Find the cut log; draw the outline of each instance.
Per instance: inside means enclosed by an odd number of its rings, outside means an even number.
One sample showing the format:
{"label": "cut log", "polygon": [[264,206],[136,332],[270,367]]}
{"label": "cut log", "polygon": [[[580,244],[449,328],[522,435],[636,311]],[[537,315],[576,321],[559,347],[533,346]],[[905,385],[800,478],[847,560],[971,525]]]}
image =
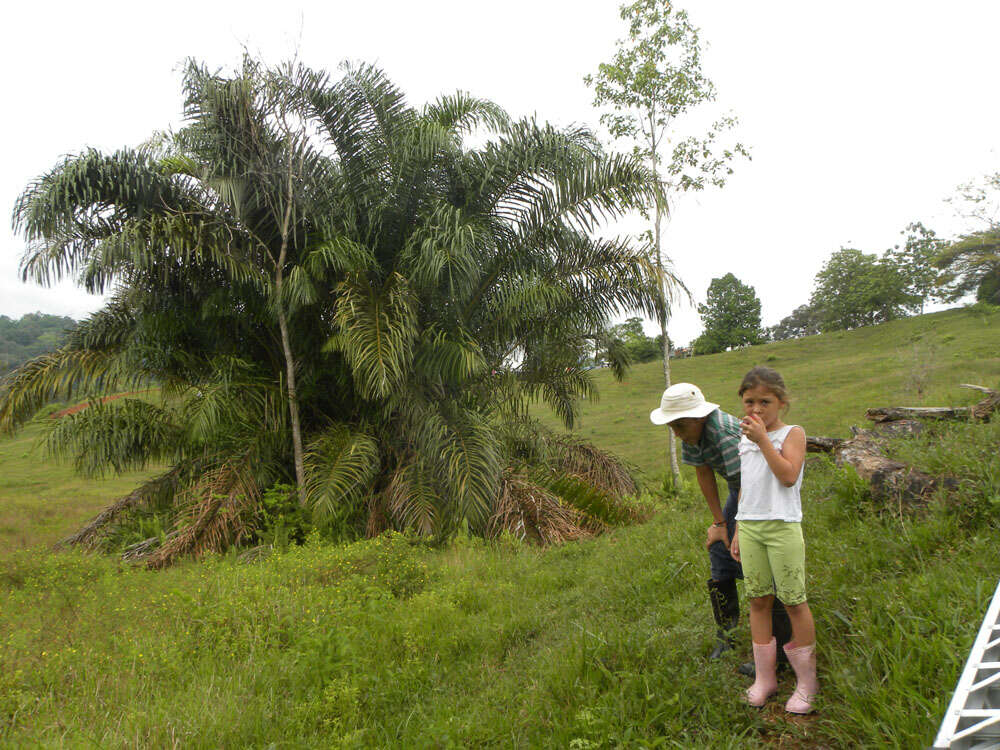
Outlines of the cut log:
{"label": "cut log", "polygon": [[806,450],[810,453],[828,453],[832,451],[840,444],[845,441],[840,438],[836,438],[812,436],[806,436]]}
{"label": "cut log", "polygon": [[961,387],[977,390],[986,394],[986,398],[971,407],[885,407],[868,409],[865,413],[867,419],[877,422],[888,422],[902,420],[924,419],[943,420],[961,420],[974,419],[987,420],[996,409],[1000,408],[1000,392],[981,386],[962,383]]}
{"label": "cut log", "polygon": [[880,407],[866,410],[865,417],[875,422],[888,422],[900,420],[928,419],[937,420],[951,420],[968,419],[972,416],[971,407]]}
{"label": "cut log", "polygon": [[874,430],[857,430],[855,436],[837,446],[833,452],[838,465],[848,464],[855,468],[859,476],[870,484],[872,495],[875,500],[899,502],[909,505],[925,503],[942,484],[942,480],[887,457],[883,452],[885,438]]}
{"label": "cut log", "polygon": [[904,437],[914,437],[923,433],[925,429],[925,423],[915,420],[900,420],[896,421],[875,423],[873,430],[882,436],[891,438]]}
{"label": "cut log", "polygon": [[991,389],[969,384],[962,384],[960,387],[978,390],[987,394],[986,398],[971,407],[972,416],[977,419],[988,420],[989,416],[997,409],[1000,408],[1000,393]]}

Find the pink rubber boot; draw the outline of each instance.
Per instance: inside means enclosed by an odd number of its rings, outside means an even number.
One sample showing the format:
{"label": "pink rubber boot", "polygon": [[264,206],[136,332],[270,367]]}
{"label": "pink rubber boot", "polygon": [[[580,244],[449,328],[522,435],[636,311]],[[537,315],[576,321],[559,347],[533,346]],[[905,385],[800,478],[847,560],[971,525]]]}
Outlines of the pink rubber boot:
{"label": "pink rubber boot", "polygon": [[812,712],[813,708],[812,703],[818,691],[818,683],[816,671],[815,643],[809,645],[790,649],[787,643],[784,648],[789,661],[797,677],[797,685],[792,695],[785,704],[785,711],[796,714],[807,714]]}
{"label": "pink rubber boot", "polygon": [[777,654],[777,646],[776,641],[773,637],[768,644],[759,644],[755,642],[752,644],[756,674],[754,684],[746,692],[746,701],[753,707],[763,707],[768,698],[777,692],[776,666]]}

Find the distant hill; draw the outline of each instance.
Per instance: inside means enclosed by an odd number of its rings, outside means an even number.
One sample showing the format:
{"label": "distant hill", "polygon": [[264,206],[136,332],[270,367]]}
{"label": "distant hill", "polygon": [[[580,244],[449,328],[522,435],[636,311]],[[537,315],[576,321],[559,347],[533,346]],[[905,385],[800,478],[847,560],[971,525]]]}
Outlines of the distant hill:
{"label": "distant hill", "polygon": [[25,315],[16,321],[6,316],[0,315],[0,376],[36,356],[56,349],[64,340],[68,330],[76,326],[76,321],[71,318],[45,314],[38,312]]}
{"label": "distant hill", "polygon": [[[743,374],[757,364],[773,367],[782,374],[791,393],[792,404],[785,421],[803,425],[809,435],[848,436],[851,424],[864,424],[863,412],[869,407],[895,405],[963,405],[980,400],[978,394],[958,387],[961,382],[1000,387],[1000,308],[977,305],[893,321],[881,325],[770,343],[718,354],[671,360],[672,382],[694,382],[705,392],[705,398],[738,415],[740,406],[736,392]],[[595,377],[599,399],[584,405],[576,433],[618,454],[651,473],[666,470],[666,428],[651,425],[648,413],[658,406],[663,387],[662,363],[656,361],[633,366],[622,383],[616,383],[608,370],[600,370]],[[556,428],[559,420],[539,407],[535,413],[547,424]]]}

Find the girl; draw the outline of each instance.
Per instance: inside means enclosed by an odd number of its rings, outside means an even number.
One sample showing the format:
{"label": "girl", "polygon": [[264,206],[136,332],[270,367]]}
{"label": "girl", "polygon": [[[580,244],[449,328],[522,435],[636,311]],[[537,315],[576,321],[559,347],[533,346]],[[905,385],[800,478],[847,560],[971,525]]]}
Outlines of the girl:
{"label": "girl", "polygon": [[797,685],[784,710],[798,714],[810,713],[818,687],[816,675],[814,622],[806,599],[800,493],[806,445],[805,434],[801,427],[782,423],[781,413],[788,405],[787,391],[781,375],[768,367],[755,367],[744,378],[739,389],[745,415],[741,423],[740,453],[742,485],[731,549],[734,558],[742,562],[747,596],[750,602],[750,623],[756,674],[755,683],[747,690],[746,699],[752,706],[760,707],[777,691],[776,668],[777,645],[772,633],[771,611],[775,592],[787,610],[792,626],[792,640],[783,647],[797,677]]}

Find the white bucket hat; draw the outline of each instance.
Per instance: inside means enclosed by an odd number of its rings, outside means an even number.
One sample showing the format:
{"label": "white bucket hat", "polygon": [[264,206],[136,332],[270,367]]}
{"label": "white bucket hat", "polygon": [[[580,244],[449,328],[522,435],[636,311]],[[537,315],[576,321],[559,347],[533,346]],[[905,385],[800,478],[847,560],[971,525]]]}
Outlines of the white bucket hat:
{"label": "white bucket hat", "polygon": [[677,383],[666,389],[663,393],[660,407],[650,412],[650,419],[655,424],[660,425],[684,418],[700,418],[706,416],[719,407],[718,404],[706,401],[700,389],[695,385],[688,383]]}

